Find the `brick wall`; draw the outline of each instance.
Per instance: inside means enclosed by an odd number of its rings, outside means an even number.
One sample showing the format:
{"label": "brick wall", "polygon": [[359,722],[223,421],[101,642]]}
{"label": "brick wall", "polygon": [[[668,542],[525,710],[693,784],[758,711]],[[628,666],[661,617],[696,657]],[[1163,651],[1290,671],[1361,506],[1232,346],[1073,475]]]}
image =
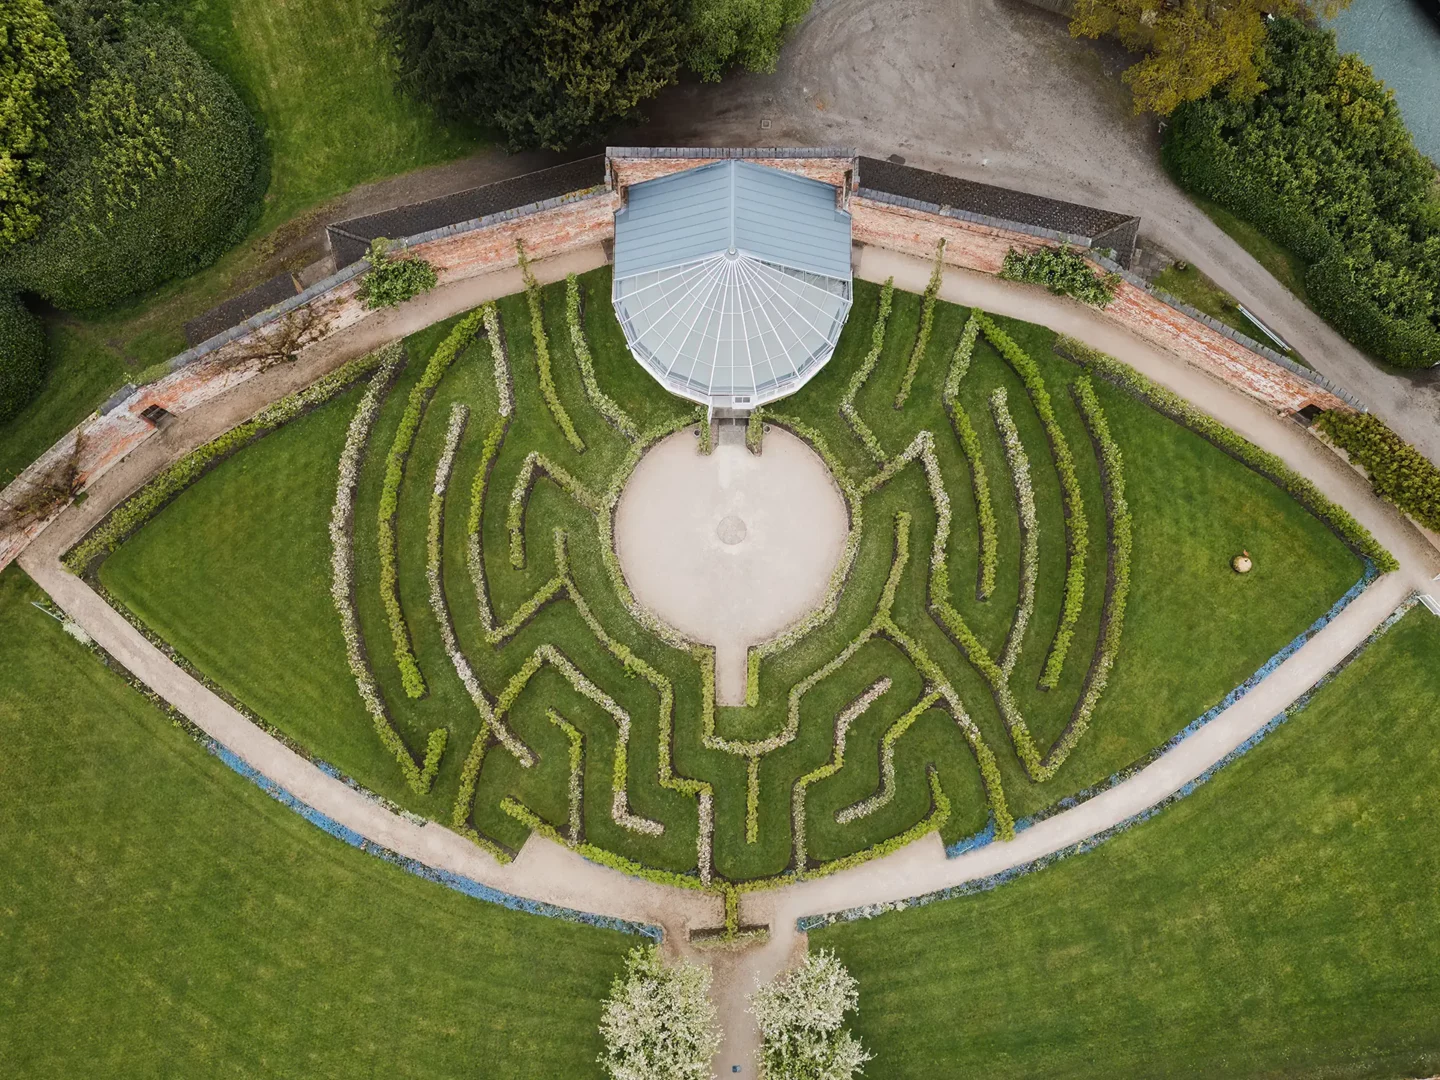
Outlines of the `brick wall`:
{"label": "brick wall", "polygon": [[1012,247],[1027,251],[1054,245],[1036,237],[873,200],[857,194],[851,201],[852,235],[855,242],[868,244],[932,260],[938,239],[946,239],[944,261],[950,265],[991,274],[999,273],[1006,252]]}

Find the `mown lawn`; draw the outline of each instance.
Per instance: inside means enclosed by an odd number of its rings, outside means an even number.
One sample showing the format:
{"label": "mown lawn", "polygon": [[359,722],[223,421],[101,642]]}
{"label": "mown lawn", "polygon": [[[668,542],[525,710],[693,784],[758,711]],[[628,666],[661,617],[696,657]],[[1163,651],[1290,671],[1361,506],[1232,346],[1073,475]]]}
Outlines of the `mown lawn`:
{"label": "mown lawn", "polygon": [[487,905],[414,877],[334,840],[225,767],[30,602],[42,594],[13,566],[0,575],[0,862],[0,1077],[320,1077],[597,1076],[599,1003],[633,938]]}
{"label": "mown lawn", "polygon": [[[547,668],[516,702],[515,729],[542,759],[529,771],[498,750],[486,756],[474,821],[486,835],[515,848],[527,834],[498,804],[509,793],[555,824],[565,823],[565,739],[544,714],[551,704],[586,734],[585,820],[588,839],[648,864],[681,871],[695,867],[695,802],[658,784],[659,696],[645,679],[628,677],[564,599],[549,605],[500,651],[483,643],[465,553],[470,491],[495,406],[488,345],[462,352],[428,406],[399,498],[400,598],[429,695],[413,702],[403,694],[378,587],[376,520],[384,462],[411,387],[453,321],[411,337],[409,362],[381,411],[360,483],[355,524],[357,602],[369,653],[399,731],[415,749],[438,724],[451,738],[433,791],[415,796],[373,733],[346,668],[329,589],[328,523],[337,461],[358,389],[245,450],[194,485],[103,564],[100,578],[116,597],[255,712],[362,782],[418,811],[447,822],[478,717],[446,657],[427,600],[425,538],[432,481],[452,403],[466,402],[473,413],[451,480],[445,518],[445,585],[459,640],[492,698],[536,647],[553,642],[631,715],[628,785],[633,810],[665,823],[665,836],[647,839],[617,827],[608,810],[616,725]],[[919,468],[909,468],[865,501],[862,549],[834,621],[762,665],[760,707],[718,710],[717,729],[728,737],[762,738],[785,727],[788,689],[836,655],[870,620],[892,562],[896,511],[912,511],[911,552],[894,615],[946,671],[1000,762],[1008,804],[1017,817],[1035,812],[1139,759],[1216,702],[1329,607],[1360,576],[1359,562],[1316,520],[1266,480],[1107,384],[1096,385],[1125,458],[1129,498],[1136,520],[1130,604],[1121,656],[1091,728],[1054,780],[1036,785],[1025,776],[987,688],[931,620],[923,599],[934,514]],[[562,286],[546,290],[546,320],[558,390],[588,449],[570,450],[541,400],[524,297],[500,302],[518,408],[487,485],[483,533],[489,595],[503,620],[554,573],[553,529],[569,532],[573,575],[601,624],[665,675],[674,689],[674,768],[716,785],[715,867],[739,881],[783,872],[791,858],[790,797],[795,778],[830,759],[836,714],[882,675],[895,681],[890,693],[853,728],[843,769],[809,789],[809,854],[818,861],[840,858],[906,830],[931,810],[925,767],[934,763],[955,809],[943,832],[947,842],[983,828],[988,813],[973,757],[946,713],[927,711],[897,744],[895,799],[879,812],[841,827],[833,814],[878,789],[880,736],[925,693],[919,673],[892,643],[875,640],[805,696],[797,738],[761,763],[759,838],[745,840],[745,763],[700,744],[701,685],[696,663],[639,628],[619,604],[602,565],[593,517],[547,480],[536,485],[526,513],[527,568],[509,566],[506,506],[525,455],[536,449],[600,492],[624,456],[624,442],[587,401],[569,345]],[[1032,464],[1041,534],[1038,601],[1013,686],[1038,741],[1048,747],[1068,720],[1096,643],[1105,573],[1104,518],[1094,455],[1066,385],[1079,371],[1053,354],[1051,333],[1019,322],[1004,325],[1039,362],[1078,464],[1091,534],[1087,603],[1060,687],[1045,694],[1035,684],[1057,624],[1065,557],[1059,485],[1040,423],[1016,375],[987,344],[979,347],[961,396],[982,441],[999,523],[1000,587],[985,605],[974,601],[977,541],[969,473],[938,396],[966,311],[943,304],[909,404],[899,412],[891,404],[916,334],[920,298],[898,293],[882,360],[858,405],[892,454],[922,430],[932,430],[955,514],[950,550],[955,599],[988,647],[998,651],[1018,599],[1018,527],[1011,484],[986,403],[994,387],[1005,386]],[[801,394],[774,407],[810,422],[857,476],[875,468],[836,411],[839,397],[868,346],[879,290],[857,282],[857,301],[834,361]],[[586,324],[602,384],[644,427],[687,410],[657,387],[628,355],[608,302],[608,271],[586,276]],[[1256,558],[1256,571],[1240,578],[1227,563],[1243,547]]]}
{"label": "mown lawn", "polygon": [[877,1058],[869,1069],[884,1077],[1324,1077],[1429,1076],[1440,1067],[1440,870],[1436,724],[1440,711],[1440,621],[1417,607],[1289,721],[1193,795],[1100,847],[990,892],[814,932],[810,945],[835,948],[860,981],[861,1003],[856,1029]]}
{"label": "mown lawn", "polygon": [[[1237,301],[1218,285],[1192,265],[1182,269],[1172,264],[1154,279],[1155,285],[1211,317],[1269,347],[1278,348],[1268,335],[1240,310]],[[1290,354],[1293,359],[1300,360],[1288,349],[1282,351]]]}

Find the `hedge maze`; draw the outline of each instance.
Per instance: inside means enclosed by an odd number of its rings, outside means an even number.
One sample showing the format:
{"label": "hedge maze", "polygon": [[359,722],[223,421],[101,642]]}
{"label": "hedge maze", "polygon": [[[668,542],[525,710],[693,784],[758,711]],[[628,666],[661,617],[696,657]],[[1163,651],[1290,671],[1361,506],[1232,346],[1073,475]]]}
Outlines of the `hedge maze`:
{"label": "hedge maze", "polygon": [[[527,290],[385,348],[273,412],[280,419],[343,406],[350,419],[328,475],[311,481],[329,516],[329,566],[296,568],[294,614],[314,634],[343,638],[352,701],[332,703],[340,726],[359,700],[375,731],[372,753],[306,745],[381,792],[444,822],[505,860],[535,831],[622,870],[687,888],[725,890],[733,922],[735,892],[833,871],[892,850],[936,829],[947,844],[986,830],[1007,838],[1016,822],[1121,769],[1184,726],[1345,590],[1359,563],[1271,480],[1325,518],[1325,508],[1278,476],[1263,479],[1178,424],[1182,412],[1126,383],[1118,364],[1085,354],[1062,360],[1049,332],[863,283],[835,359],[805,390],[750,420],[744,444],[762,455],[766,430],[782,425],[827,462],[849,510],[851,529],[824,599],[806,618],[750,651],[744,707],[716,705],[713,648],[682,637],[639,605],[625,583],[611,536],[615,506],[636,463],[658,440],[690,430],[699,454],[713,442],[693,407],[665,393],[630,359],[608,303],[608,271],[542,289],[526,269]],[[1271,533],[1301,564],[1234,588],[1225,541],[1166,505],[1176,467],[1194,460],[1194,496]],[[141,490],[77,549],[71,565],[87,573],[220,458],[203,459]],[[1206,595],[1214,610],[1182,648],[1126,628],[1133,593],[1143,598],[1132,619]],[[1154,690],[1198,651],[1192,694]],[[1278,624],[1249,643],[1236,633],[1261,603]],[[240,637],[219,607],[207,631],[218,640]],[[224,469],[193,489],[223,504]],[[1145,556],[1143,537],[1196,548]],[[329,585],[313,604],[304,581],[312,571]],[[286,571],[255,566],[252,589]],[[1318,594],[1295,597],[1302,575]]]}

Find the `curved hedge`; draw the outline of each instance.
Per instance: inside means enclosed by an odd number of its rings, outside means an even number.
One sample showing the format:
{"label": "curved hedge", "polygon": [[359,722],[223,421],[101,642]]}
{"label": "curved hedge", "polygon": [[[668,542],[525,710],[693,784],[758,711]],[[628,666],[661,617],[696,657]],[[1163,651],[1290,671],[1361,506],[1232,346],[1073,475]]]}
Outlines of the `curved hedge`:
{"label": "curved hedge", "polygon": [[190,48],[176,31],[127,16],[118,31],[65,8],[62,24],[84,75],[74,106],[53,123],[46,160],[42,225],[34,238],[13,250],[7,283],[71,310],[109,306],[170,279],[185,276],[209,264],[244,235],[257,213],[268,177],[263,141],[256,125],[227,81]]}
{"label": "curved hedge", "polygon": [[0,421],[4,421],[15,415],[37,394],[43,383],[46,364],[46,343],[43,327],[39,319],[29,312],[14,294],[0,293]]}

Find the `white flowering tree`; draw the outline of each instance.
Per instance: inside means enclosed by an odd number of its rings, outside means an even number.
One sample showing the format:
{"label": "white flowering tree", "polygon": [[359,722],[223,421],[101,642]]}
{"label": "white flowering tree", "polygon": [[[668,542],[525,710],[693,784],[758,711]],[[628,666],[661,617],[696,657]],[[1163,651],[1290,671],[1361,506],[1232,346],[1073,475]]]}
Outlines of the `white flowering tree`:
{"label": "white flowering tree", "polygon": [[870,1058],[854,1035],[843,1028],[844,1014],[858,1007],[857,983],[833,952],[822,950],[808,956],[800,966],[758,989],[751,999],[751,1011],[756,1017],[762,1034],[762,1071],[764,1080],[850,1080],[861,1072],[862,1066]]}
{"label": "white flowering tree", "polygon": [[613,1080],[714,1080],[710,1064],[721,1043],[716,1024],[717,1012],[710,999],[711,972],[708,967],[687,962],[666,966],[656,946],[641,946],[629,952],[623,974],[616,977],[603,1010],[600,1029],[606,1048],[599,1061]]}

